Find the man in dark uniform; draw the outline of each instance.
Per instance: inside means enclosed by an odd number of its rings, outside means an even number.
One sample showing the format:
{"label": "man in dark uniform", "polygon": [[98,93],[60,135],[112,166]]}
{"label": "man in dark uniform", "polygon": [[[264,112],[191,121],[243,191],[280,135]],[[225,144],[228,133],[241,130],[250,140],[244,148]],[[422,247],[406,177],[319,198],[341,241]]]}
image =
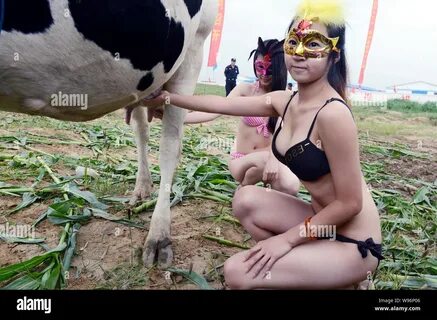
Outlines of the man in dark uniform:
{"label": "man in dark uniform", "polygon": [[237,59],[233,58],[231,60],[231,64],[227,66],[224,73],[226,78],[226,95],[227,97],[234,88],[235,88],[237,79],[239,72],[238,66],[236,66],[236,60]]}

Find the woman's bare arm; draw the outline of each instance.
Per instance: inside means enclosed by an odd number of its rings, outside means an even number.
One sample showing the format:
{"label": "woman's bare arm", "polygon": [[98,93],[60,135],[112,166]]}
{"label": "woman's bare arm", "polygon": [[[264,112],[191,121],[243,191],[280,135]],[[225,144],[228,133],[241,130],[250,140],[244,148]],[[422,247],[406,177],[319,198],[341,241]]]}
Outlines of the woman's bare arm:
{"label": "woman's bare arm", "polygon": [[[185,124],[197,124],[212,121],[216,119],[222,115],[220,114],[203,112],[197,111],[193,111],[195,112],[188,113],[185,119]],[[228,98],[246,96],[247,86],[246,84],[239,84],[232,90],[228,96]]]}
{"label": "woman's bare arm", "polygon": [[143,101],[146,106],[154,108],[162,106],[164,104],[169,105],[171,104],[185,109],[210,113],[214,113],[226,115],[241,116],[278,116],[277,109],[284,94],[288,94],[284,91],[276,91],[262,96],[250,97],[242,97],[228,98],[210,95],[208,96],[184,96],[170,93],[163,91],[160,96],[154,99]]}
{"label": "woman's bare arm", "polygon": [[184,123],[187,124],[198,124],[215,120],[216,119],[222,115],[218,114],[210,113],[195,111],[193,112],[187,113]]}

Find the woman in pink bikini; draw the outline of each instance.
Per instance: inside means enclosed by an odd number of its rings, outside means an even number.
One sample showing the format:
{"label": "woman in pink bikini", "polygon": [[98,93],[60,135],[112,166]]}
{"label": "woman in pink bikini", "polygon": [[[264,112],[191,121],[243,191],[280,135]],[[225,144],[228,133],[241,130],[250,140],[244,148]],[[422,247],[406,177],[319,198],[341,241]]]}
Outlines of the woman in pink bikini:
{"label": "woman in pink bikini", "polygon": [[[278,117],[256,117],[250,116],[241,118],[234,146],[229,163],[229,168],[234,179],[240,182],[240,186],[253,185],[261,181],[269,185],[276,190],[293,195],[297,194],[300,184],[298,178],[284,165],[277,160],[272,153],[271,149],[272,135],[276,128]],[[257,49],[253,50],[249,58],[254,56],[253,61],[254,72],[258,80],[255,84],[240,83],[230,94],[229,98],[238,97],[261,96],[273,91],[284,90],[287,84],[287,72],[284,60],[283,41],[273,40],[264,41],[259,37]],[[185,124],[196,124],[211,121],[217,118],[221,115],[201,112],[187,113]]]}

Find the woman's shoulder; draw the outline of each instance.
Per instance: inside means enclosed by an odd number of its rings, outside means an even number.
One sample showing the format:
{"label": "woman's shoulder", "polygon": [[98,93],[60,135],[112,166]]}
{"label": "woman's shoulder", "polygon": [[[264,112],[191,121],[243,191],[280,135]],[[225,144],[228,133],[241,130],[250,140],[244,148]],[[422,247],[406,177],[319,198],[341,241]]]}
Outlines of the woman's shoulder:
{"label": "woman's shoulder", "polygon": [[287,106],[295,103],[291,100],[296,100],[294,99],[295,98],[291,99],[293,97],[293,93],[289,91],[283,90],[276,90],[278,91],[273,91],[269,93],[265,96],[267,100],[268,99],[267,103],[271,104],[274,108],[279,116],[283,115]]}
{"label": "woman's shoulder", "polygon": [[317,121],[320,127],[330,127],[335,122],[337,126],[342,125],[356,127],[352,111],[347,103],[341,98],[336,98],[329,101],[329,108],[328,105],[321,110],[320,110]]}
{"label": "woman's shoulder", "polygon": [[293,99],[294,101],[297,94],[297,92],[292,92],[288,90],[277,90],[279,91],[275,91],[271,92],[271,96],[274,101],[274,104],[277,105],[282,108],[285,108],[288,104],[293,103]]}
{"label": "woman's shoulder", "polygon": [[[327,100],[326,101],[325,107],[321,110],[320,114],[320,118],[327,120],[332,120],[339,117],[350,117],[352,111],[347,101],[346,101],[340,96],[333,96],[333,97]],[[328,107],[329,104],[329,109]]]}
{"label": "woman's shoulder", "polygon": [[247,83],[243,82],[243,83],[238,84],[237,87],[241,96],[253,96],[254,90],[256,89],[255,84]]}

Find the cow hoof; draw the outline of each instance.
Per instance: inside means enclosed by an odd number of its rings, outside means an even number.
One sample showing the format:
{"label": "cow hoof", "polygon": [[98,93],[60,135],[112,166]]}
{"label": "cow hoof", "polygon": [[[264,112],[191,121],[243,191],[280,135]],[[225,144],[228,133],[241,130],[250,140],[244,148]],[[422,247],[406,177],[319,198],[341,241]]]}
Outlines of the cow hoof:
{"label": "cow hoof", "polygon": [[155,261],[157,262],[159,268],[164,269],[170,267],[172,263],[173,257],[173,252],[171,246],[171,242],[170,238],[166,237],[164,239],[160,240],[151,239],[147,239],[144,246],[143,255],[143,259],[144,265],[148,268],[154,265]]}
{"label": "cow hoof", "polygon": [[149,198],[151,194],[152,190],[152,185],[146,184],[140,187],[136,187],[130,199],[129,204],[133,206],[134,205],[139,201],[145,200]]}

